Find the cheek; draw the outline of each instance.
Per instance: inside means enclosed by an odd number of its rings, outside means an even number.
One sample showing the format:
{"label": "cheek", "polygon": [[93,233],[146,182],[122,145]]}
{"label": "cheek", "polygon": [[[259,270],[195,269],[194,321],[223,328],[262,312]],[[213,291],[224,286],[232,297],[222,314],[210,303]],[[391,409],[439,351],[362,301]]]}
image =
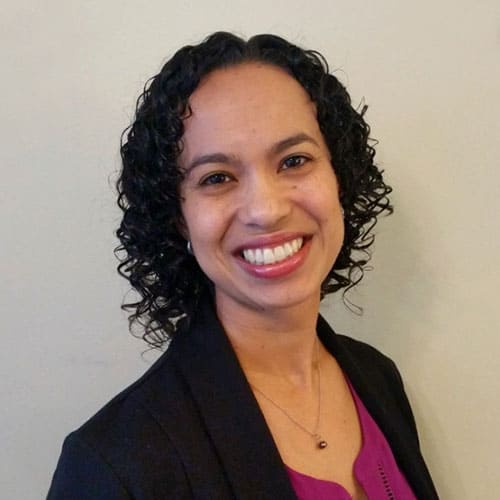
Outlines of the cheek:
{"label": "cheek", "polygon": [[194,243],[205,245],[210,244],[211,240],[216,241],[220,232],[221,221],[217,213],[199,204],[189,204],[184,207],[183,213],[187,232],[187,237]]}
{"label": "cheek", "polygon": [[337,185],[334,179],[330,178],[323,179],[323,184],[321,189],[317,189],[314,195],[310,197],[309,201],[311,209],[315,215],[318,224],[322,227],[324,236],[326,240],[325,243],[332,248],[332,251],[340,250],[344,237],[344,222],[341,212],[341,208],[338,196]]}
{"label": "cheek", "polygon": [[312,209],[322,223],[331,224],[338,224],[337,220],[340,216],[341,210],[340,204],[338,196],[337,185],[333,178],[327,178],[322,180],[322,182],[316,185],[316,189],[312,189],[308,194],[308,201]]}
{"label": "cheek", "polygon": [[185,230],[185,239],[192,240],[198,232],[199,219],[196,215],[197,212],[195,207],[192,203],[188,202],[184,202],[181,206],[181,211],[183,218],[183,226]]}

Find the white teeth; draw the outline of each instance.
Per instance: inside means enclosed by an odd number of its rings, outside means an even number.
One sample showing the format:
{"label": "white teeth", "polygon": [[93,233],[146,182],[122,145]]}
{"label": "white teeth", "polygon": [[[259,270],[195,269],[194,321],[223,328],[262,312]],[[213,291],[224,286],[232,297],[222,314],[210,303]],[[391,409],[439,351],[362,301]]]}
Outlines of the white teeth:
{"label": "white teeth", "polygon": [[257,249],[255,252],[254,262],[258,264],[263,264],[264,262],[264,258],[263,253],[261,249]]}
{"label": "white teeth", "polygon": [[264,258],[264,264],[271,264],[275,262],[275,258],[273,250],[268,248],[266,248],[263,250]]}
{"label": "white teeth", "polygon": [[264,264],[272,264],[283,260],[299,251],[303,244],[303,238],[300,237],[295,239],[290,242],[286,242],[285,244],[270,248],[247,249],[243,250],[243,256],[245,260],[253,264],[261,265]]}
{"label": "white teeth", "polygon": [[274,256],[276,260],[276,261],[280,261],[286,258],[286,254],[285,251],[284,246],[279,246],[274,249]]}

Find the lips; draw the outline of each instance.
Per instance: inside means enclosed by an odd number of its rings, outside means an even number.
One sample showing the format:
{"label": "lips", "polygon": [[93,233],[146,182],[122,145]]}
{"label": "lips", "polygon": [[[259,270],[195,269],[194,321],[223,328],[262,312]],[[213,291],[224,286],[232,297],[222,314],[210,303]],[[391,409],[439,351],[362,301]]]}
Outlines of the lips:
{"label": "lips", "polygon": [[240,247],[235,253],[237,263],[244,271],[254,277],[261,279],[268,279],[281,278],[294,272],[300,268],[306,260],[308,254],[311,247],[312,239],[310,236],[304,234],[298,235],[297,233],[293,234],[278,234],[255,239]]}
{"label": "lips", "polygon": [[302,247],[304,241],[302,237],[298,237],[283,244],[258,248],[248,248],[243,250],[241,254],[245,261],[254,265],[266,265],[278,263],[296,254]]}

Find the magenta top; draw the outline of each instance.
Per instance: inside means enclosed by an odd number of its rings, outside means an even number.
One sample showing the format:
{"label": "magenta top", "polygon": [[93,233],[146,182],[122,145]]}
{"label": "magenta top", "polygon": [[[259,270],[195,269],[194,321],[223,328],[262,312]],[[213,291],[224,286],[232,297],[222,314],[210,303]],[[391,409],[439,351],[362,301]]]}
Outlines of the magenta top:
{"label": "magenta top", "polygon": [[[362,433],[363,445],[353,465],[354,475],[368,498],[380,500],[385,499],[394,499],[417,500],[402,473],[399,469],[386,439],[349,382],[348,383],[356,406]],[[299,500],[351,500],[350,494],[338,483],[319,479],[300,473],[286,466],[287,471],[293,487]]]}

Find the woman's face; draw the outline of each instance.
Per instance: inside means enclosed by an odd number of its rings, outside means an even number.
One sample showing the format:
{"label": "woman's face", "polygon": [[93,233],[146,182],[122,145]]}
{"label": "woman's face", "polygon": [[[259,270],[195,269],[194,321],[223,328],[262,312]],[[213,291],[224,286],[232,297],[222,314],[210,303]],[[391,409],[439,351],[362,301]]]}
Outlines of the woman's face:
{"label": "woman's face", "polygon": [[225,307],[242,306],[263,312],[303,304],[317,307],[321,284],[334,263],[343,242],[344,228],[338,196],[338,186],[330,161],[329,153],[317,123],[315,106],[299,83],[282,70],[273,66],[254,63],[246,64],[214,71],[205,78],[190,98],[192,115],[186,119],[180,167],[186,173],[180,187],[182,202],[181,207],[187,234],[199,265],[214,284],[217,304]]}

